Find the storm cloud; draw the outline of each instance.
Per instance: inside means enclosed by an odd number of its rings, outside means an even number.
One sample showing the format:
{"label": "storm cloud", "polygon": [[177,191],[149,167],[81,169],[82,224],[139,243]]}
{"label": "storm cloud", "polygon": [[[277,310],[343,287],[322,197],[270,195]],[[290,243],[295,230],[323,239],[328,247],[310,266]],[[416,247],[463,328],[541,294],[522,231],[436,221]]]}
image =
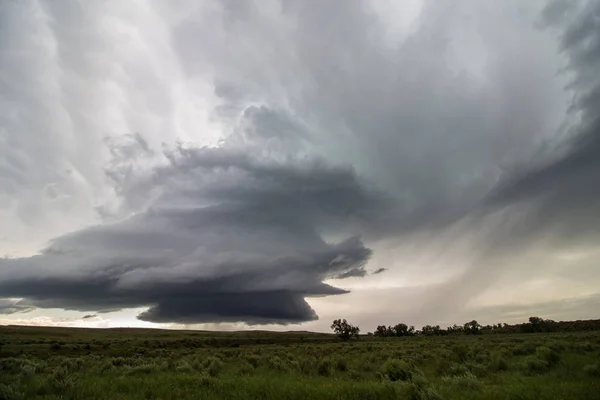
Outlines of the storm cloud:
{"label": "storm cloud", "polygon": [[[303,297],[340,294],[346,291],[321,283],[326,279],[362,276],[371,253],[356,235],[334,243],[324,241],[321,232],[337,225],[351,229],[378,212],[379,198],[360,184],[352,170],[326,167],[316,160],[281,163],[230,152],[224,148],[179,149],[168,154],[169,164],[156,168],[150,176],[140,177],[138,183],[146,193],[157,193],[147,210],[120,222],[106,224],[78,231],[55,239],[41,254],[32,257],[0,261],[0,291],[4,296],[25,297],[32,306],[100,312],[132,307],[151,306],[139,318],[155,322],[194,322],[239,321],[250,323],[286,323],[313,320],[316,316]],[[128,180],[129,190],[142,190]]]}
{"label": "storm cloud", "polygon": [[[7,3],[0,8],[0,219],[0,245],[7,256],[0,261],[0,313],[52,308],[104,313],[129,308],[147,308],[137,317],[148,322],[177,323],[243,322],[249,324],[290,324],[319,319],[310,299],[330,296],[341,304],[366,304],[368,298],[380,298],[369,312],[391,314],[395,300],[410,292],[412,307],[402,310],[402,318],[432,323],[451,314],[462,318],[476,304],[501,316],[505,306],[529,311],[527,304],[496,304],[502,289],[543,279],[553,291],[566,287],[564,298],[573,297],[581,282],[600,282],[591,258],[597,252],[599,199],[600,137],[598,63],[600,59],[599,2],[493,1],[464,0],[403,2],[402,7],[381,1],[181,1],[175,5],[165,1],[133,2],[112,7],[93,0],[82,5],[37,1]],[[545,313],[561,298],[525,299]],[[364,292],[386,283],[385,299]],[[566,259],[579,263],[565,276]]]}

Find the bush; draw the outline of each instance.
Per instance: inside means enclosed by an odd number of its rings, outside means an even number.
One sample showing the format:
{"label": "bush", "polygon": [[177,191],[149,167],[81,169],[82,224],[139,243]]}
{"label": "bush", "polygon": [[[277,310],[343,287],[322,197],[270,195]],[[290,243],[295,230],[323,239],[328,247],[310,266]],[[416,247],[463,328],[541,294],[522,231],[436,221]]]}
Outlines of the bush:
{"label": "bush", "polygon": [[513,355],[517,356],[524,355],[530,355],[535,353],[536,349],[535,345],[531,343],[527,343],[515,347],[514,349],[513,347]]}
{"label": "bush", "polygon": [[253,372],[255,368],[253,365],[246,361],[242,362],[238,369],[238,372],[242,375],[249,375]]}
{"label": "bush", "polygon": [[0,399],[3,400],[19,400],[24,399],[24,395],[20,392],[15,389],[11,386],[4,384],[0,383]]}
{"label": "bush", "polygon": [[543,347],[538,347],[536,350],[536,356],[542,360],[546,361],[550,367],[551,366],[556,365],[560,360],[560,355],[555,351],[547,347],[541,346]]}
{"label": "bush", "polygon": [[523,367],[526,373],[526,374],[530,375],[542,373],[548,370],[549,366],[546,361],[534,356],[527,356],[523,363]]}
{"label": "bush", "polygon": [[71,374],[69,374],[67,370],[59,366],[47,379],[47,385],[53,389],[58,392],[62,392],[71,389],[75,386],[75,380]]}
{"label": "bush", "polygon": [[347,371],[348,368],[347,361],[345,358],[338,358],[336,361],[335,366],[337,370],[343,372]]}
{"label": "bush", "polygon": [[458,376],[465,375],[471,373],[469,369],[465,364],[451,363],[449,367],[447,375],[450,376]]}
{"label": "bush", "polygon": [[417,399],[420,400],[442,400],[442,397],[434,388],[430,387],[426,387],[428,388],[424,388],[417,391]]}
{"label": "bush", "polygon": [[405,361],[396,359],[388,359],[383,366],[383,375],[393,382],[396,381],[411,381],[413,374],[409,365]]}
{"label": "bush", "polygon": [[588,365],[584,367],[584,372],[588,375],[594,377],[600,377],[600,367],[598,363],[594,364]]}
{"label": "bush", "polygon": [[499,355],[496,355],[491,358],[488,368],[492,371],[495,372],[504,371],[508,370],[508,361],[503,357]]}
{"label": "bush", "polygon": [[320,361],[317,366],[317,373],[322,376],[329,376],[333,374],[333,364],[330,359],[326,358],[321,360]]}
{"label": "bush", "polygon": [[260,362],[261,358],[259,356],[253,355],[249,355],[251,356],[246,357],[246,360],[252,367],[257,368]]}
{"label": "bush", "polygon": [[215,357],[210,357],[207,359],[208,361],[206,364],[206,370],[209,375],[213,377],[214,377],[220,374],[223,369],[224,365],[224,363],[219,359]]}
{"label": "bush", "polygon": [[[142,364],[135,366],[131,367],[128,371],[128,373],[133,375],[138,374],[151,374],[157,372],[161,369],[161,366],[160,366],[155,363],[144,363],[146,364]],[[166,364],[164,367],[165,367],[166,370]],[[180,371],[183,372],[185,371]]]}
{"label": "bush", "polygon": [[60,366],[69,372],[77,372],[81,370],[84,364],[84,360],[82,358],[76,357],[78,358],[69,358],[65,359],[61,362]]}
{"label": "bush", "polygon": [[477,391],[481,390],[481,383],[474,374],[468,372],[464,374],[456,376],[449,376],[442,378],[444,382],[462,390]]}
{"label": "bush", "polygon": [[31,370],[32,368],[34,372],[38,370],[39,364],[24,358],[7,357],[9,358],[0,359],[0,372],[3,374],[21,374],[24,369]]}
{"label": "bush", "polygon": [[175,370],[179,373],[190,373],[194,372],[194,369],[188,362],[184,361],[182,362],[176,366]]}
{"label": "bush", "polygon": [[213,376],[206,374],[208,373],[203,373],[199,376],[198,381],[199,385],[203,387],[214,387],[217,381]]}
{"label": "bush", "polygon": [[50,349],[54,351],[58,351],[62,349],[62,345],[59,343],[54,343],[50,345]]}
{"label": "bush", "polygon": [[354,370],[350,370],[348,374],[349,378],[355,381],[364,379],[363,378],[363,374],[361,372]]}
{"label": "bush", "polygon": [[467,360],[469,356],[469,350],[467,346],[463,344],[459,344],[452,347],[452,351],[458,360],[463,362]]}
{"label": "bush", "polygon": [[286,364],[281,358],[277,356],[273,356],[268,359],[268,362],[269,368],[278,371],[286,371],[289,369],[288,368]]}

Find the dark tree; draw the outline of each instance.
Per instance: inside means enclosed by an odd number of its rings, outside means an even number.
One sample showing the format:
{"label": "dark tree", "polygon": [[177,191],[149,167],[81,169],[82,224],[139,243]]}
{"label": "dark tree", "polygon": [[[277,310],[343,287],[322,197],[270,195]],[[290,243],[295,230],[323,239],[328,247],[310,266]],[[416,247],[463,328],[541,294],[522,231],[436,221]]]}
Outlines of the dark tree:
{"label": "dark tree", "polygon": [[475,320],[472,320],[472,321],[465,323],[463,329],[465,334],[480,334],[482,329],[481,325]]}
{"label": "dark tree", "polygon": [[332,322],[331,328],[338,337],[343,340],[348,340],[355,336],[358,340],[360,330],[358,326],[354,326],[348,323],[346,319],[337,319]]}

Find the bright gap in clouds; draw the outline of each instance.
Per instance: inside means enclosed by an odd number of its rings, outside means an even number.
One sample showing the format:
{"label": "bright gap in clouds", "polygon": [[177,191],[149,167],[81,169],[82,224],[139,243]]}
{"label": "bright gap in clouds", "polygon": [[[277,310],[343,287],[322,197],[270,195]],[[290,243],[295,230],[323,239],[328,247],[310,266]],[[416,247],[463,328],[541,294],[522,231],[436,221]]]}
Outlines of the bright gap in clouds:
{"label": "bright gap in clouds", "polygon": [[365,0],[308,2],[292,0],[248,1],[160,1],[60,3],[34,0],[2,3],[0,16],[0,255],[0,322],[89,326],[150,326],[231,329],[257,328],[327,330],[332,318],[347,318],[367,329],[396,322],[453,324],[476,318],[482,322],[513,321],[535,314],[550,318],[593,318],[598,301],[598,229],[593,217],[599,212],[600,124],[598,117],[599,2],[453,0],[449,2]]}

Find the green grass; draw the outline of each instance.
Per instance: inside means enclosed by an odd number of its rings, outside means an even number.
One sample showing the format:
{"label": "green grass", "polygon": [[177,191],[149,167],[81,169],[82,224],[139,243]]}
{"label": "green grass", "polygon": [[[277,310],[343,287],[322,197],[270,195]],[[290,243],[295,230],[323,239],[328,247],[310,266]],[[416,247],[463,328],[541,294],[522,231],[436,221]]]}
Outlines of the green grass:
{"label": "green grass", "polygon": [[196,399],[408,399],[423,400],[448,399],[600,399],[600,333],[575,333],[389,338],[362,337],[359,341],[340,342],[332,335],[303,332],[278,333],[268,332],[210,332],[137,329],[112,329],[104,330],[64,328],[0,327],[0,400],[29,399]]}

